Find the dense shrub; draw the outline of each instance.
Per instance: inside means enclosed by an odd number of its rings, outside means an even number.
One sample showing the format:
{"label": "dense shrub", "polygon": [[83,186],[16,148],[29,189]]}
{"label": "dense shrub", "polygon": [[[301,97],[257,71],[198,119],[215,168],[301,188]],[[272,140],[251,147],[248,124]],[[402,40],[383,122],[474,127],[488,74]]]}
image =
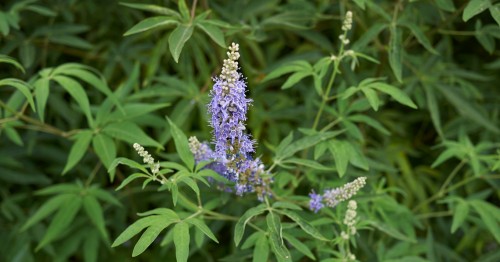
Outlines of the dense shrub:
{"label": "dense shrub", "polygon": [[180,1],[152,0],[133,3],[110,1],[9,0],[0,2],[0,261],[127,261],[133,258],[144,261],[445,261],[500,261],[499,171],[500,167],[500,53],[496,47],[500,34],[500,2],[493,0],[396,0],[313,1],[303,0]]}

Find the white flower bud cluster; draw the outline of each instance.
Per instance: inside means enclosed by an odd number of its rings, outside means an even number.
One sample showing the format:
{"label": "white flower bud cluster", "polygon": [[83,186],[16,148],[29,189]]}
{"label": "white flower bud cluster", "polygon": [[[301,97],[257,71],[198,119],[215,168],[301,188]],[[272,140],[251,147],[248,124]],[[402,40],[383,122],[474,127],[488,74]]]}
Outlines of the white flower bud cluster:
{"label": "white flower bud cluster", "polygon": [[357,231],[355,226],[356,222],[356,218],[357,212],[356,213],[357,205],[356,201],[352,200],[350,200],[348,204],[348,208],[343,222],[347,227],[347,232],[343,231],[342,230],[340,235],[343,240],[348,240],[350,236],[351,235],[355,235]]}
{"label": "white flower bud cluster", "polygon": [[192,136],[191,136],[188,141],[189,141],[189,145],[190,151],[194,154],[198,153],[198,152],[202,147],[202,145],[197,138],[198,137]]}
{"label": "white flower bud cluster", "polygon": [[344,45],[348,45],[350,42],[350,40],[343,34],[341,35],[339,35],[339,39],[341,40]]}
{"label": "white flower bud cluster", "polygon": [[227,52],[228,58],[223,61],[223,66],[222,71],[220,77],[223,81],[223,85],[222,88],[224,92],[228,92],[229,88],[234,88],[235,84],[239,77],[239,75],[237,71],[238,67],[238,60],[240,56],[239,51],[239,45],[233,42],[229,48],[229,52]]}
{"label": "white flower bud cluster", "polygon": [[331,207],[335,207],[339,202],[345,201],[349,199],[357,193],[366,183],[366,177],[360,177],[355,180],[339,188],[335,188],[324,191],[323,198],[327,206]]}
{"label": "white flower bud cluster", "polygon": [[153,175],[158,173],[159,171],[160,166],[159,163],[155,163],[154,160],[154,159],[140,144],[136,143],[134,143],[133,146],[140,156],[143,157],[143,162],[149,165],[152,173],[153,173]]}
{"label": "white flower bud cluster", "polygon": [[348,11],[345,16],[343,23],[342,30],[344,31],[348,31],[352,29],[352,20],[353,16],[351,11]]}
{"label": "white flower bud cluster", "polygon": [[345,16],[342,27],[342,31],[344,31],[344,33],[339,36],[339,38],[343,44],[343,45],[347,45],[351,42],[350,41],[346,36],[348,31],[352,29],[352,16],[353,16],[351,11],[348,11]]}

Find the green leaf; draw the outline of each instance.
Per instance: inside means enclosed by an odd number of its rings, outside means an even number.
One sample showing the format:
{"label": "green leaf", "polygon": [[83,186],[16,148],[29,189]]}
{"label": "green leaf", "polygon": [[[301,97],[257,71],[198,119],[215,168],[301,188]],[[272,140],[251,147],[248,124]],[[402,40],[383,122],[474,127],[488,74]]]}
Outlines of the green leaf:
{"label": "green leaf", "polygon": [[130,239],[137,234],[147,227],[160,223],[161,223],[165,220],[163,216],[158,215],[154,215],[156,216],[150,216],[142,218],[138,220],[128,227],[119,235],[113,243],[112,246],[113,247],[120,245]]}
{"label": "green leaf", "polygon": [[427,85],[423,85],[426,95],[427,105],[431,115],[431,119],[436,130],[440,136],[440,137],[444,138],[444,134],[442,130],[441,125],[440,113],[438,103],[436,99],[434,91],[431,87]]}
{"label": "green leaf", "polygon": [[35,105],[31,91],[31,88],[29,84],[21,80],[13,78],[8,78],[0,80],[0,86],[12,86],[19,90],[26,98],[31,107],[33,111],[36,111],[35,106]]}
{"label": "green leaf", "polygon": [[118,188],[116,188],[116,192],[117,191],[121,189],[130,183],[134,180],[141,177],[145,178],[149,178],[149,176],[142,173],[135,173],[131,175],[124,179]]}
{"label": "green leaf", "polygon": [[188,140],[184,133],[168,118],[167,119],[167,120],[171,128],[171,133],[175,143],[176,150],[182,160],[190,170],[193,170],[194,166],[194,157],[189,148]]}
{"label": "green leaf", "polygon": [[377,112],[380,105],[380,101],[376,92],[373,90],[367,87],[360,88],[367,99],[371,107]]}
{"label": "green leaf", "polygon": [[289,234],[285,233],[283,235],[286,240],[294,247],[300,252],[308,257],[313,260],[316,260],[313,254],[306,245],[296,238]]}
{"label": "green leaf", "polygon": [[500,133],[500,129],[476,109],[476,107],[469,103],[469,102],[456,92],[458,88],[449,86],[439,85],[434,85],[447,99],[457,110],[460,114],[470,120],[475,122],[489,130],[496,133]]}
{"label": "green leaf", "polygon": [[0,34],[1,32],[3,36],[7,36],[9,34],[10,30],[8,22],[7,18],[8,20],[7,14],[1,11],[0,12]]}
{"label": "green leaf", "polygon": [[42,79],[39,79],[34,83],[37,112],[41,121],[44,122],[44,113],[49,93],[49,79],[45,78],[40,78]]}
{"label": "green leaf", "polygon": [[287,89],[293,86],[297,83],[304,78],[308,76],[313,75],[312,70],[311,72],[305,71],[300,71],[298,72],[297,72],[288,77],[287,81],[281,86],[281,89]]}
{"label": "green leaf", "polygon": [[273,203],[272,207],[278,209],[286,209],[299,210],[299,211],[303,209],[299,206],[290,202],[287,202],[279,201],[274,203]]}
{"label": "green leaf", "polygon": [[490,6],[489,9],[491,15],[500,27],[500,3],[497,3],[497,4]]}
{"label": "green leaf", "polygon": [[181,222],[176,224],[173,230],[173,235],[174,243],[176,250],[176,258],[177,262],[187,262],[189,255],[189,245],[190,241],[189,226],[186,222]]}
{"label": "green leaf", "polygon": [[111,180],[113,179],[114,175],[114,171],[110,170],[111,164],[116,157],[116,147],[113,139],[108,136],[104,134],[98,134],[93,137],[92,142],[93,147],[95,152],[108,171],[108,173],[113,173],[113,175],[110,174]]}
{"label": "green leaf", "polygon": [[182,16],[186,21],[191,18],[189,12],[189,10],[186,4],[185,0],[179,0],[178,3],[178,7],[180,12]]}
{"label": "green leaf", "polygon": [[500,242],[500,209],[493,205],[482,200],[474,200],[469,202],[470,204],[479,214],[483,222],[488,230],[494,237],[499,244]]}
{"label": "green leaf", "polygon": [[207,236],[214,241],[214,242],[219,243],[219,242],[208,226],[206,225],[204,221],[196,218],[190,218],[185,220],[186,222],[195,226],[200,230]]}
{"label": "green leaf", "polygon": [[269,231],[269,239],[272,249],[276,256],[279,261],[292,261],[291,256],[288,250],[284,244],[282,236],[282,228],[280,218],[279,216],[271,212],[266,216],[266,219]]}
{"label": "green leaf", "polygon": [[306,61],[302,60],[297,60],[299,61],[294,61],[283,65],[274,70],[265,77],[261,82],[265,82],[279,77],[285,74],[293,72],[298,72],[303,71],[312,72],[313,69],[311,65]]}
{"label": "green leaf", "polygon": [[349,160],[349,151],[345,143],[346,142],[335,140],[330,140],[328,145],[328,149],[329,149],[335,161],[335,164],[340,177],[344,176],[346,172]]}
{"label": "green leaf", "polygon": [[201,21],[196,24],[197,28],[198,27],[202,30],[216,43],[220,46],[224,48],[226,48],[226,46],[223,33],[218,27],[205,22],[206,21]]}
{"label": "green leaf", "polygon": [[54,184],[56,185],[49,186],[35,192],[36,195],[41,195],[60,194],[67,193],[74,194],[78,194],[82,189],[79,185],[75,184]]}
{"label": "green leaf", "polygon": [[193,26],[191,25],[186,25],[182,24],[177,27],[177,28],[173,30],[168,39],[169,47],[170,52],[176,63],[178,63],[178,60],[180,56],[182,50],[185,44],[189,39],[192,35],[193,31]]}
{"label": "green leaf", "polygon": [[124,121],[120,122],[112,123],[106,126],[102,130],[102,132],[114,138],[127,142],[131,144],[136,143],[140,144],[142,146],[154,146],[163,149],[163,146],[150,137],[136,124],[130,121]]}
{"label": "green leaf", "polygon": [[490,0],[471,0],[464,9],[462,17],[463,21],[467,22],[469,19],[475,16],[489,8],[491,4]]}
{"label": "green leaf", "polygon": [[161,220],[149,226],[141,236],[140,238],[134,247],[132,254],[132,257],[136,257],[142,253],[149,247],[162,231],[172,223],[172,221],[161,221]]}
{"label": "green leaf", "polygon": [[122,35],[127,36],[134,34],[146,31],[155,29],[159,27],[165,27],[179,24],[179,22],[168,16],[155,16],[157,17],[153,17],[147,18],[138,23],[131,28]]}
{"label": "green leaf", "polygon": [[258,233],[258,238],[255,244],[255,247],[253,253],[253,262],[255,262],[268,261],[269,253],[269,245],[268,240],[265,233]]}
{"label": "green leaf", "polygon": [[390,131],[385,128],[381,123],[374,119],[366,115],[362,114],[355,114],[357,115],[352,115],[348,116],[348,119],[355,122],[362,123],[366,124],[376,129],[385,135],[390,135]]}
{"label": "green leaf", "polygon": [[89,101],[86,93],[82,86],[76,81],[68,77],[60,75],[52,77],[57,82],[76,100],[84,114],[86,115],[90,126],[94,125],[90,109]]}
{"label": "green leaf", "polygon": [[78,133],[74,136],[76,140],[72,147],[71,147],[66,164],[61,174],[65,174],[75,166],[82,158],[85,154],[89,146],[92,139],[93,133],[93,132],[89,130],[85,130],[83,131]]}
{"label": "green leaf", "polygon": [[238,246],[243,236],[245,229],[246,225],[252,218],[261,214],[267,209],[266,205],[262,204],[258,206],[248,209],[240,218],[237,223],[235,227],[235,231],[234,236],[235,245]]}
{"label": "green leaf", "polygon": [[141,170],[144,173],[148,174],[148,170],[142,165],[132,160],[122,157],[112,160],[114,161],[109,165],[108,170],[108,172],[110,176],[110,180],[113,181],[114,179],[114,171],[116,167],[120,164],[124,165],[137,169]]}
{"label": "green leaf", "polygon": [[453,211],[453,219],[451,229],[451,233],[455,233],[457,229],[461,226],[467,217],[469,213],[469,206],[467,202],[461,199],[460,199],[457,204],[455,209]]}
{"label": "green leaf", "polygon": [[96,197],[100,200],[116,206],[121,207],[122,205],[118,200],[117,198],[107,191],[106,190],[95,187],[92,187],[87,191],[89,195],[92,195]]}
{"label": "green leaf", "polygon": [[[2,54],[0,54],[0,63],[6,63],[10,64],[14,66],[24,73],[25,73],[25,70],[23,66],[13,58],[9,56]],[[0,21],[1,19],[2,20],[1,16],[0,17]],[[0,27],[0,31],[2,31],[1,29]],[[1,10],[0,12],[1,14]],[[0,22],[1,24],[1,21]]]}
{"label": "green leaf", "polygon": [[436,3],[439,8],[446,11],[450,12],[454,12],[456,10],[454,5],[453,0],[436,0]]}
{"label": "green leaf", "polygon": [[180,18],[180,14],[176,11],[165,7],[149,4],[126,3],[125,3],[121,2],[118,4],[125,6],[135,9],[151,12],[164,15],[171,16],[175,16],[179,18]]}
{"label": "green leaf", "polygon": [[424,33],[424,32],[421,31],[420,27],[413,23],[409,22],[407,23],[403,23],[403,25],[410,29],[412,33],[416,38],[420,44],[430,52],[436,55],[440,53],[432,47],[432,45],[429,40]]}
{"label": "green leaf", "polygon": [[293,164],[301,166],[309,167],[313,169],[325,171],[330,171],[334,170],[334,168],[322,165],[316,161],[307,159],[295,158],[290,158],[280,163],[283,164]]}
{"label": "green leaf", "polygon": [[57,209],[60,208],[61,205],[66,202],[74,196],[73,194],[61,194],[51,198],[45,202],[43,204],[36,212],[36,213],[30,216],[21,229],[21,231],[25,231],[26,230],[35,224],[39,222],[51,214]]}
{"label": "green leaf", "polygon": [[322,141],[327,141],[327,140],[336,136],[342,133],[344,131],[336,131],[334,132],[326,132],[320,133],[313,135],[304,137],[292,143],[285,147],[282,151],[277,153],[281,153],[275,157],[278,159],[284,159],[289,157],[293,155],[297,152],[313,146]]}
{"label": "green leaf", "polygon": [[86,213],[88,217],[96,227],[103,238],[106,242],[109,242],[109,237],[107,232],[105,228],[105,222],[102,208],[101,206],[95,197],[91,195],[85,195],[83,198],[83,206]]}
{"label": "green leaf", "polygon": [[403,50],[402,41],[401,30],[395,25],[391,25],[390,30],[389,54],[389,63],[396,78],[400,82],[402,82],[402,48]]}
{"label": "green leaf", "polygon": [[375,82],[369,85],[372,89],[376,89],[380,91],[389,95],[398,102],[402,104],[412,108],[417,109],[417,107],[414,102],[410,99],[406,93],[402,91],[398,88],[391,85],[379,82]]}
{"label": "green leaf", "polygon": [[66,200],[61,206],[51,222],[45,234],[40,242],[36,248],[36,250],[39,250],[45,246],[50,243],[58,237],[70,226],[74,219],[82,204],[82,200],[80,196],[74,195]]}
{"label": "green leaf", "polygon": [[319,231],[304,219],[296,213],[292,211],[288,210],[279,210],[276,212],[278,212],[286,216],[295,222],[305,232],[315,238],[324,241],[328,241]]}
{"label": "green leaf", "polygon": [[157,208],[155,209],[140,213],[137,214],[140,216],[161,215],[168,219],[169,220],[177,221],[180,219],[176,212],[172,210],[167,208]]}

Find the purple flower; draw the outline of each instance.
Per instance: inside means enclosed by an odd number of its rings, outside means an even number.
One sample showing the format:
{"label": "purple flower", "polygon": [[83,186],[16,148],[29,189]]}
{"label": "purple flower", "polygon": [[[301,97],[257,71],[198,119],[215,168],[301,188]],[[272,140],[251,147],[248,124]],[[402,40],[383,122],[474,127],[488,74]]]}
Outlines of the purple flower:
{"label": "purple flower", "polygon": [[211,100],[208,106],[208,111],[211,115],[210,125],[213,129],[213,142],[215,149],[213,152],[206,143],[201,143],[195,138],[190,139],[190,148],[195,157],[196,162],[205,161],[214,161],[205,167],[211,169],[220,174],[230,181],[235,183],[235,192],[238,196],[248,192],[256,192],[259,200],[263,200],[265,196],[271,196],[271,191],[269,187],[272,182],[272,179],[259,158],[253,159],[252,154],[254,151],[254,142],[249,134],[246,133],[245,121],[247,120],[246,114],[252,100],[245,97],[246,87],[242,74],[238,72],[239,46],[234,43],[229,47],[228,58],[224,60],[224,64],[220,76],[214,79],[215,83],[210,93]]}
{"label": "purple flower", "polygon": [[323,198],[321,195],[315,193],[314,190],[309,194],[310,199],[311,198],[309,203],[310,207],[310,209],[314,211],[316,214],[322,207],[323,209],[324,205],[322,202]]}
{"label": "purple flower", "polygon": [[251,99],[247,99],[245,95],[246,85],[242,79],[242,75],[238,71],[238,64],[237,59],[239,58],[238,45],[233,43],[229,48],[228,59],[224,60],[224,65],[220,76],[214,79],[215,83],[211,92],[211,100],[208,106],[208,110],[211,115],[211,126],[213,130],[215,149],[216,154],[220,157],[230,159],[235,156],[241,156],[245,157],[254,151],[254,144],[249,135],[245,133],[245,127],[246,115]]}

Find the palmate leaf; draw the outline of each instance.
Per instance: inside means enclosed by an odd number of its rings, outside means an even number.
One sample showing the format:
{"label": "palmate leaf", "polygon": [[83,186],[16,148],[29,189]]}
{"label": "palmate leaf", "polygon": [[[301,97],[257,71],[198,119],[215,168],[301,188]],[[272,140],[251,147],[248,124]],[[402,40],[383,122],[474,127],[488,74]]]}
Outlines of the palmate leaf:
{"label": "palmate leaf", "polygon": [[26,230],[42,220],[52,214],[55,210],[59,209],[62,204],[66,202],[73,197],[73,194],[61,194],[56,196],[55,196],[46,201],[36,212],[36,213],[29,217],[30,218],[26,221],[21,230],[23,231]]}
{"label": "palmate leaf", "polygon": [[173,223],[180,222],[179,218],[176,213],[169,209],[158,209],[147,212],[142,214],[154,214],[142,218],[138,220],[131,225],[123,232],[119,235],[112,245],[112,248],[122,244],[133,237],[143,230],[146,229],[134,247],[132,254],[133,257],[137,256],[144,252],[152,243],[163,230]]}
{"label": "palmate leaf", "polygon": [[73,220],[77,213],[80,209],[82,204],[82,200],[80,196],[76,195],[73,195],[65,201],[61,206],[51,222],[47,230],[42,239],[36,248],[38,250],[55,240],[58,237],[70,226]]}

